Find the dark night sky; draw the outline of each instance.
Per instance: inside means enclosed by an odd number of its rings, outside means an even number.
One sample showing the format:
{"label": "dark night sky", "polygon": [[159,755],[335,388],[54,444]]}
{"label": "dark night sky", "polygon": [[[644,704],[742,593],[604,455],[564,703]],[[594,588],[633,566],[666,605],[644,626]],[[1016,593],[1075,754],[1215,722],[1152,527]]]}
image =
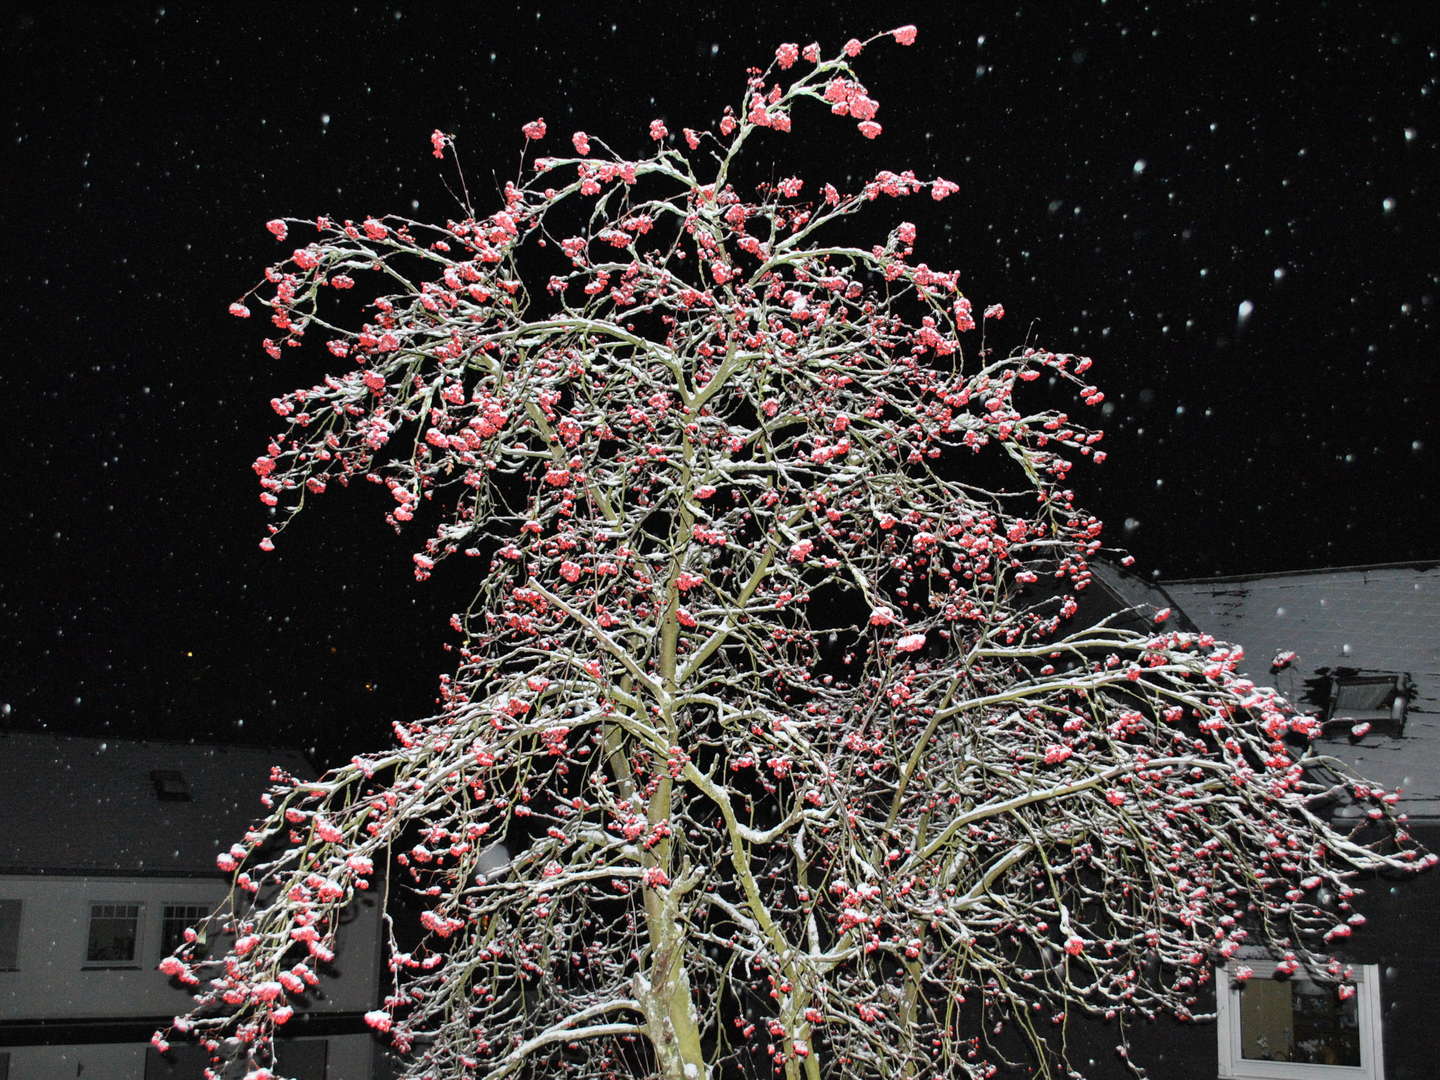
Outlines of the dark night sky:
{"label": "dark night sky", "polygon": [[1440,270],[1440,34],[1431,5],[1354,3],[1011,3],[842,5],[630,4],[455,4],[142,6],[45,3],[6,17],[1,45],[9,153],[1,176],[9,422],[0,724],[73,733],[290,742],[332,759],[383,742],[389,721],[428,710],[450,610],[465,601],[444,572],[417,586],[407,556],[421,538],[388,535],[374,491],[351,491],[311,508],[270,557],[256,550],[265,519],[248,466],[277,425],[267,400],[316,376],[319,357],[272,361],[259,350],[259,327],[224,314],[277,252],[262,223],[275,215],[453,212],[427,137],[436,126],[457,135],[473,193],[514,175],[523,122],[545,115],[557,146],[578,127],[641,154],[650,118],[703,128],[739,95],[746,65],[767,64],[778,42],[819,40],[829,54],[847,37],[914,21],[917,46],[876,45],[860,62],[887,132],[873,144],[818,109],[796,116],[796,134],[761,148],[815,184],[906,168],[959,181],[962,193],[923,219],[918,259],[964,269],[968,294],[1008,308],[999,340],[1091,354],[1105,392],[1109,462],[1075,475],[1078,489],[1147,572],[1172,577],[1437,558],[1437,292]]}

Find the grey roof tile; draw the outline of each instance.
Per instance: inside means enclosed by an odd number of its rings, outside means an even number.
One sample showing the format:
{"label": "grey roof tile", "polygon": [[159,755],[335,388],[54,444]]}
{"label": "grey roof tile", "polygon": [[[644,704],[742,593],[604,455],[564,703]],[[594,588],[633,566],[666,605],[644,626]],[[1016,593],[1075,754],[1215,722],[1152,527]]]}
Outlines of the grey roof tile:
{"label": "grey roof tile", "polygon": [[[1150,583],[1100,562],[1096,574],[1132,604],[1175,605],[1199,628],[1245,648],[1247,673],[1258,682],[1274,685],[1300,706],[1314,704],[1313,687],[1320,671],[1342,668],[1409,673],[1415,687],[1403,736],[1374,733],[1357,742],[1342,738],[1326,738],[1319,748],[1347,762],[1368,779],[1403,792],[1402,807],[1415,819],[1440,819],[1440,562],[1330,569]],[[1272,676],[1269,662],[1282,650],[1299,654],[1292,666]]]}
{"label": "grey roof tile", "polygon": [[[0,872],[21,870],[150,874],[188,874],[216,872],[215,855],[239,840],[263,810],[258,798],[269,787],[272,764],[302,778],[314,778],[314,768],[299,752],[264,748],[70,737],[42,733],[4,732],[0,734]],[[160,799],[151,775],[156,769],[180,772],[191,796],[188,801]]]}

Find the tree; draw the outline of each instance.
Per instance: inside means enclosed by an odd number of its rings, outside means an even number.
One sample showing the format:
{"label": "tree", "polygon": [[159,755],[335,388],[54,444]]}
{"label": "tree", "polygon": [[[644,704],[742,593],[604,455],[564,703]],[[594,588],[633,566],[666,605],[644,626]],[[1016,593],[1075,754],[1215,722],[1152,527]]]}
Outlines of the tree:
{"label": "tree", "polygon": [[[367,1019],[427,1077],[783,1075],[788,1078],[985,1076],[1019,1048],[1050,1070],[1061,1057],[1066,1016],[1194,1015],[1212,969],[1251,938],[1346,992],[1347,970],[1322,948],[1351,929],[1355,873],[1426,863],[1393,819],[1388,795],[1314,768],[1316,722],[1239,674],[1240,652],[1203,635],[1074,618],[1102,532],[1065,485],[1075,459],[1101,460],[1100,436],[1058,409],[1057,386],[1098,404],[1085,358],[1028,347],[1006,355],[962,345],[977,316],[954,272],[913,261],[916,227],[902,220],[876,244],[856,242],[861,213],[888,198],[947,198],[956,184],[883,170],[856,192],[743,179],[746,150],[813,100],[876,138],[876,105],[851,65],[877,39],[914,42],[912,26],[821,55],[786,43],[711,131],[651,129],[652,152],[632,160],[578,131],[570,154],[538,158],[493,213],[432,224],[397,217],[270,221],[275,237],[306,236],[254,289],[278,331],[270,356],[318,335],[345,370],[271,402],[287,424],[254,466],[277,533],[311,496],[359,477],[386,489],[394,528],[427,516],[438,523],[413,560],[420,580],[458,552],[485,569],[472,602],[452,619],[459,659],[432,718],[395,726],[396,745],[304,782],[279,776],[264,819],[219,862],[250,900],[233,910],[234,948],[213,962],[180,952],[164,970],[200,988],[186,1031],[238,1039],[255,1077],[268,1075],[274,1030],[325,969],[346,904],[387,866],[418,902],[418,925],[392,911],[389,994]],[[1372,808],[1360,832],[1332,827],[1320,804],[1345,794]],[[434,132],[434,155],[454,153],[451,136]],[[547,137],[539,119],[524,127],[527,145]]]}

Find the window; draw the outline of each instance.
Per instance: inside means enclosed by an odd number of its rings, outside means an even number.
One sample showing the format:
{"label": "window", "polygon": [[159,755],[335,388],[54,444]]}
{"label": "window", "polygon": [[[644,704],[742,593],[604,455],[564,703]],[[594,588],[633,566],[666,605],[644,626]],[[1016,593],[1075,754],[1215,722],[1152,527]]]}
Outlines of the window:
{"label": "window", "polygon": [[1336,733],[1345,734],[1357,725],[1367,724],[1394,736],[1403,735],[1410,694],[1410,679],[1407,673],[1344,670],[1331,673],[1329,699],[1325,715],[1326,727],[1333,725]]}
{"label": "window", "polygon": [[185,904],[166,904],[163,909],[161,939],[161,957],[171,955],[185,942],[185,930],[192,929],[197,931],[196,950],[201,953],[207,940],[209,917],[213,909],[213,905]]}
{"label": "window", "polygon": [[132,966],[137,961],[141,905],[137,903],[92,903],[85,963],[92,966]]}
{"label": "window", "polygon": [[207,935],[207,923],[211,908],[205,905],[183,904],[166,904],[163,909],[161,933],[160,954],[161,958],[173,954],[185,941],[185,929],[194,928],[199,935],[196,945],[196,954],[203,954]]}
{"label": "window", "polygon": [[[17,899],[0,899],[0,971],[11,970],[18,970],[18,949],[22,902]],[[3,1080],[3,1074],[0,1074],[0,1080]]]}
{"label": "window", "polygon": [[1235,965],[1217,972],[1218,1023],[1220,1076],[1232,1080],[1383,1080],[1378,967],[1370,966],[1355,969],[1356,994],[1342,1002],[1334,984],[1317,984],[1300,977],[1276,980],[1274,961],[1249,961],[1254,976],[1242,982],[1233,978]]}
{"label": "window", "polygon": [[191,796],[187,781],[181,772],[174,770],[154,770],[149,774],[158,799],[162,801],[191,801]]}

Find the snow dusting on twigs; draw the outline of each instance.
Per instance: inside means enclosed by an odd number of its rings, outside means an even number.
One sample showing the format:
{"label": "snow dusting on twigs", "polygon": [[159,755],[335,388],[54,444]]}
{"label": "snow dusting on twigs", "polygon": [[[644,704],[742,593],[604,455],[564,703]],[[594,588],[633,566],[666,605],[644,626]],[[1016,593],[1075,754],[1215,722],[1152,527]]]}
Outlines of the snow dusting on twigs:
{"label": "snow dusting on twigs", "polygon": [[[1239,650],[1157,621],[1146,632],[1076,616],[1103,530],[1067,487],[1074,461],[1104,457],[1080,413],[1103,400],[1082,357],[1031,347],[1001,357],[971,342],[977,319],[1005,313],[962,292],[959,272],[919,261],[917,225],[900,219],[853,240],[906,199],[954,197],[954,181],[880,169],[853,192],[801,176],[741,185],[743,154],[828,111],[865,139],[882,135],[879,107],[852,66],[877,41],[914,42],[904,26],[823,57],[819,46],[786,43],[714,124],[557,138],[539,118],[518,126],[534,164],[488,214],[431,224],[393,215],[270,222],[286,253],[232,310],[269,316],[271,357],[316,340],[335,360],[331,377],[273,400],[284,426],[253,466],[275,522],[262,547],[314,496],[357,481],[386,491],[389,524],[427,530],[412,569],[424,581],[453,555],[478,561],[484,583],[453,617],[458,661],[432,718],[395,724],[395,744],[308,783],[277,776],[266,818],[218,861],[248,899],[230,916],[234,947],[212,961],[185,947],[163,970],[197,989],[197,1010],[175,1028],[242,1053],[257,1076],[274,1067],[272,1036],[328,971],[348,904],[383,873],[391,877],[389,988],[364,1019],[422,1077],[987,1076],[1012,1053],[1059,1059],[1070,1017],[1197,1013],[1214,968],[1248,941],[1285,951],[1316,977],[1344,984],[1349,971],[1317,950],[1355,926],[1353,873],[1423,863],[1393,818],[1391,793],[1322,778],[1303,759],[1315,723],[1240,675]],[[1320,800],[1347,796],[1369,811],[1352,833],[1328,825]],[[1072,417],[1036,380],[1075,387]],[[456,137],[435,131],[431,152],[451,154]]]}

